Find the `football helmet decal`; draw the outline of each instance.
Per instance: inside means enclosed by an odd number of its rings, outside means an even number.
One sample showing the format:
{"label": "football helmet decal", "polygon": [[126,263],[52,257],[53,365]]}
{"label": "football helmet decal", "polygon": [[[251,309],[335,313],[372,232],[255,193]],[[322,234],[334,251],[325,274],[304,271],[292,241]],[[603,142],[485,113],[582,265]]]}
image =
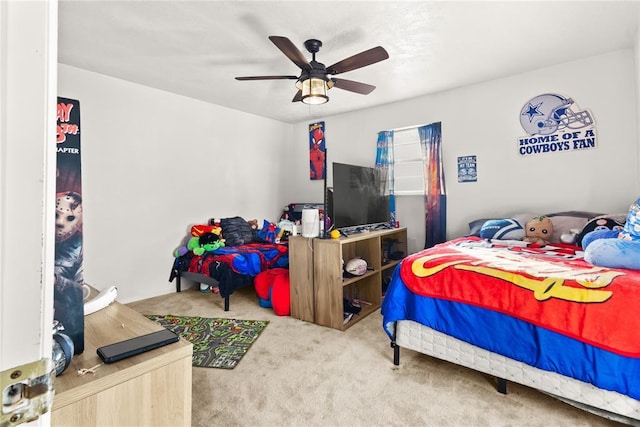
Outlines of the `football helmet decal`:
{"label": "football helmet decal", "polygon": [[588,110],[573,111],[571,107],[574,103],[573,99],[554,94],[542,94],[533,98],[524,105],[520,114],[520,121],[523,128],[529,135],[548,135],[564,129],[578,129],[595,124]]}

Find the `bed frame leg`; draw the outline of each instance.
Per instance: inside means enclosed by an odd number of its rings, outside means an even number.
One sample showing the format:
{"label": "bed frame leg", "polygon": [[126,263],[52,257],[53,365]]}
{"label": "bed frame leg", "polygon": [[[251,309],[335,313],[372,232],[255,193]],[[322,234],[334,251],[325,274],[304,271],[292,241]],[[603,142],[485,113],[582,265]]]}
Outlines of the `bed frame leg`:
{"label": "bed frame leg", "polygon": [[396,320],[394,323],[393,332],[393,336],[390,344],[394,351],[393,360],[394,365],[399,366],[400,350],[400,346],[398,346],[396,342],[397,332],[398,323]]}
{"label": "bed frame leg", "polygon": [[502,394],[507,394],[507,380],[502,378],[497,378],[497,391]]}
{"label": "bed frame leg", "polygon": [[400,350],[400,346],[399,346],[394,342],[396,341],[392,341],[391,344],[390,344],[393,349],[394,353],[393,357],[393,361],[394,365],[399,366]]}

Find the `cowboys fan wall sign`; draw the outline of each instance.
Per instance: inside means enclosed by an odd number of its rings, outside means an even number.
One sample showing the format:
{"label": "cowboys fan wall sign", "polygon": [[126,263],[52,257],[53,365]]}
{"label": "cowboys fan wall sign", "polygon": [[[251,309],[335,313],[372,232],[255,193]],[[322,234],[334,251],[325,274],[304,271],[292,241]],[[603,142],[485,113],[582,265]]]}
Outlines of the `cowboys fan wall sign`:
{"label": "cowboys fan wall sign", "polygon": [[531,99],[524,105],[520,113],[520,123],[528,135],[518,139],[518,150],[520,155],[526,156],[544,153],[554,153],[597,148],[597,140],[595,124],[591,114],[588,110],[581,110],[577,107],[572,99],[556,94],[542,94]]}

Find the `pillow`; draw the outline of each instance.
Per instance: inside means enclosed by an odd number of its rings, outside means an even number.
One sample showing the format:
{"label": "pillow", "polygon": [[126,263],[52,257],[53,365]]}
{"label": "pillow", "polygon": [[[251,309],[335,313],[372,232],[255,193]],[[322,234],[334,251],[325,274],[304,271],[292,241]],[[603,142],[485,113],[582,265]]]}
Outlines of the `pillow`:
{"label": "pillow", "polygon": [[467,235],[468,236],[480,236],[480,233],[481,229],[486,221],[498,219],[496,218],[479,218],[481,219],[476,219],[468,223],[470,231]]}
{"label": "pillow", "polygon": [[265,219],[263,221],[263,225],[261,229],[257,231],[257,238],[265,242],[270,243],[275,243],[277,235],[276,234],[277,230],[277,226],[269,221]]}
{"label": "pillow", "polygon": [[[562,243],[561,236],[564,234],[572,234],[572,230],[582,230],[589,221],[589,220],[602,214],[592,212],[580,211],[566,211],[548,214],[545,215],[551,219],[553,226],[553,232],[548,241],[552,243]],[[581,240],[576,240],[576,244],[577,246]]]}
{"label": "pillow", "polygon": [[612,214],[608,215],[603,215],[593,218],[586,223],[576,238],[576,246],[582,246],[582,241],[585,235],[590,232],[596,230],[615,230],[622,231],[625,223],[625,216],[620,216],[623,214]]}
{"label": "pillow", "polygon": [[248,222],[241,217],[238,216],[230,218],[224,218],[220,220],[220,225],[222,229],[222,235],[225,240],[225,246],[239,246],[253,242],[255,238],[254,235],[254,231]]}
{"label": "pillow", "polygon": [[482,225],[479,236],[482,238],[506,240],[522,240],[525,236],[525,231],[522,225],[518,221],[508,218],[510,219],[500,219],[488,220]]}
{"label": "pillow", "polygon": [[[480,231],[485,222],[492,220],[501,220],[504,218],[479,218],[481,219],[476,219],[468,223],[470,230],[466,236],[476,236],[480,237]],[[530,213],[523,213],[512,216],[510,219],[516,220],[520,225],[524,227],[524,224],[532,218],[539,215],[534,214]]]}
{"label": "pillow", "polygon": [[567,216],[554,216],[549,218],[551,219],[553,226],[553,232],[549,239],[550,243],[562,243],[561,238],[562,234],[572,234],[572,230],[582,230],[589,220],[589,218],[583,218]]}
{"label": "pillow", "polygon": [[[528,222],[532,219],[538,217],[542,216],[541,215],[537,213],[522,213],[514,215],[510,218],[515,220],[524,228],[527,222]],[[526,232],[525,230],[525,234],[526,236]]]}

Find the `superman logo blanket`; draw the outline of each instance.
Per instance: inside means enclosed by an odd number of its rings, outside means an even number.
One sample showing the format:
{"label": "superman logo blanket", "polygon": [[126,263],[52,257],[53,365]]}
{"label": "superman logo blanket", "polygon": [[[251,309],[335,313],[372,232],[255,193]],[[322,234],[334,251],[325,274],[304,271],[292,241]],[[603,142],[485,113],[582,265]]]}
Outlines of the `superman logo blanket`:
{"label": "superman logo blanket", "polygon": [[640,303],[640,271],[617,270],[595,267],[584,261],[579,248],[565,245],[539,246],[517,241],[488,241],[473,237],[467,237],[450,241],[409,256],[403,260],[396,273],[407,288],[416,295],[462,303],[504,314],[622,356],[640,357],[640,317],[636,313]]}

